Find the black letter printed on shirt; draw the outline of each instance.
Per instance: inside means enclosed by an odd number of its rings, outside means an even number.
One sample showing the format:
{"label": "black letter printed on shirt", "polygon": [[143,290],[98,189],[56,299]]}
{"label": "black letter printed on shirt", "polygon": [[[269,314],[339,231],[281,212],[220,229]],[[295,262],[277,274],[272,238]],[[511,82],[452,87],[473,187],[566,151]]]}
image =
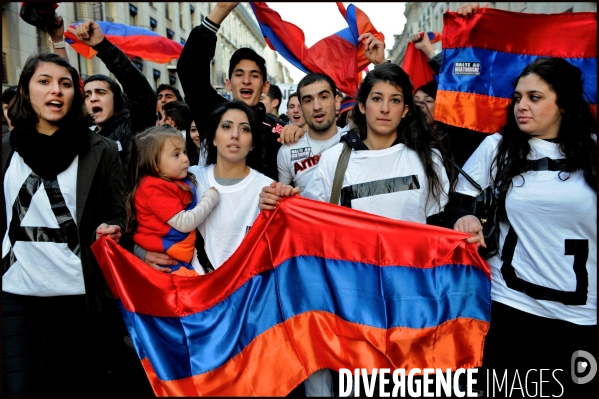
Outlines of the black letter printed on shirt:
{"label": "black letter printed on shirt", "polygon": [[[18,194],[12,207],[12,217],[9,228],[8,234],[11,245],[11,250],[3,260],[3,268],[5,273],[17,260],[13,251],[16,241],[66,243],[75,255],[80,256],[80,246],[78,241],[77,226],[67,206],[56,177],[49,180],[43,179],[32,172],[24,182]],[[41,186],[42,182],[54,215],[58,224],[58,228],[28,226],[21,226],[22,222],[30,207],[34,195]]]}

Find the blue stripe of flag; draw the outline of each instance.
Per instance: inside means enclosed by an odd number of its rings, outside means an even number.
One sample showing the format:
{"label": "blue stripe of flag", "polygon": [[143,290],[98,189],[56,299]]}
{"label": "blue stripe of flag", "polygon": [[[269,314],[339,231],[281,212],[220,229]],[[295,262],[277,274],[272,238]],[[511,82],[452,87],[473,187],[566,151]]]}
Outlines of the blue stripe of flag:
{"label": "blue stripe of flag", "polygon": [[342,38],[350,43],[355,45],[357,48],[356,40],[354,40],[353,34],[350,28],[349,27],[335,33],[335,35],[336,35]]}
{"label": "blue stripe of flag", "polygon": [[[303,72],[307,74],[312,72],[306,68],[301,61],[297,59],[270,27],[266,24],[262,23],[261,21],[257,20],[263,36],[269,40],[271,44],[278,53],[284,58],[292,64]],[[250,3],[255,15],[257,15],[253,3]]]}
{"label": "blue stripe of flag", "polygon": [[[473,93],[504,98],[510,98],[513,93],[515,80],[527,65],[539,57],[525,54],[514,54],[477,48],[443,49],[442,67],[440,73],[440,90]],[[584,80],[584,90],[593,105],[597,103],[597,58],[566,58],[567,61],[581,69]],[[454,75],[454,62],[481,62],[480,76],[474,76]]]}
{"label": "blue stripe of flag", "polygon": [[[135,26],[131,26],[122,24],[102,21],[96,21],[102,30],[104,35],[115,36],[136,36],[140,35],[151,36],[164,37],[159,34],[155,32],[148,29]],[[72,24],[75,26],[83,22],[77,22]]]}
{"label": "blue stripe of flag", "polygon": [[355,8],[353,5],[349,5],[349,6],[346,10],[346,20],[349,28],[352,35],[352,39],[345,39],[349,41],[349,42],[354,43],[357,48],[358,44],[358,39],[360,35],[359,29],[356,17]]}
{"label": "blue stripe of flag", "polygon": [[179,318],[164,318],[136,314],[125,311],[127,324],[136,326],[136,337],[145,342],[145,352],[138,348],[138,354],[146,354],[161,380],[179,379],[207,372],[220,366],[239,353],[261,333],[294,316],[311,311],[331,312],[350,322],[383,329],[397,327],[421,328],[437,326],[446,321],[461,317],[488,321],[490,308],[490,280],[480,269],[473,267],[449,265],[426,269],[407,267],[380,267],[362,263],[311,257],[297,257],[288,260],[276,268],[253,277],[225,300],[205,311]]}

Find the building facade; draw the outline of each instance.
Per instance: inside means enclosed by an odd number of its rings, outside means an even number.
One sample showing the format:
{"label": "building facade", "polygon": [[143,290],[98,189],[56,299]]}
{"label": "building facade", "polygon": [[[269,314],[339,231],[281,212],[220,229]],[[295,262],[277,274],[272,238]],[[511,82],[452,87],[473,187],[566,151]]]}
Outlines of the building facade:
{"label": "building facade", "polygon": [[[215,2],[81,2],[71,3],[63,2],[58,4],[57,13],[63,17],[67,26],[74,22],[89,19],[118,23],[146,28],[170,39],[184,44],[190,33],[215,6]],[[230,94],[225,87],[225,80],[228,76],[228,61],[235,50],[242,47],[250,47],[263,56],[267,61],[268,78],[277,83],[288,83],[292,82],[288,69],[278,61],[277,54],[266,45],[249,3],[240,3],[225,20],[217,34],[218,38],[216,51],[211,66],[211,83],[225,97],[230,98]],[[41,49],[51,51],[46,33],[26,23],[19,17],[20,2],[2,3],[3,90],[10,85],[16,85],[22,68],[28,56]],[[167,64],[159,64],[136,58],[132,60],[144,74],[152,86],[156,89],[162,82],[176,87],[183,93],[176,71],[177,59]],[[98,57],[87,60],[67,45],[67,51],[71,64],[77,67],[83,78],[96,74],[111,75]]]}
{"label": "building facade", "polygon": [[[443,13],[448,10],[452,11],[456,11],[458,7],[467,4],[466,2],[407,2],[405,8],[404,14],[407,21],[401,34],[394,35],[395,42],[392,48],[388,50],[388,59],[400,66],[403,62],[406,47],[412,35],[421,31],[433,31],[442,32],[443,28]],[[590,12],[597,12],[597,2],[488,2],[488,7],[503,10],[516,12],[539,13]],[[441,49],[441,42],[433,44],[437,48]]]}

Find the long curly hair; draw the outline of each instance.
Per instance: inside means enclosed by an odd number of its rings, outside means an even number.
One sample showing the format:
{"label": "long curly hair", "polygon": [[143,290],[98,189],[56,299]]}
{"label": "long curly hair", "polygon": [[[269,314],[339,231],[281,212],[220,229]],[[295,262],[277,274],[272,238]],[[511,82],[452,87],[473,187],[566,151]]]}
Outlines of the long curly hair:
{"label": "long curly hair", "polygon": [[[140,133],[132,140],[131,149],[129,156],[129,180],[128,187],[130,187],[126,200],[127,222],[126,234],[132,234],[137,227],[134,202],[136,190],[144,177],[149,176],[157,177],[169,182],[173,182],[183,190],[191,192],[190,188],[179,181],[175,181],[161,174],[158,167],[162,150],[167,140],[179,141],[185,149],[184,140],[180,132],[168,125],[163,125],[149,128]],[[192,184],[197,185],[197,182],[193,173],[187,172],[186,179],[190,180]],[[190,195],[189,204],[192,200]]]}
{"label": "long curly hair", "polygon": [[[371,90],[376,83],[385,82],[402,89],[404,104],[408,107],[408,111],[397,128],[397,135],[407,147],[415,151],[423,165],[428,183],[428,192],[439,206],[444,189],[442,180],[435,170],[433,159],[436,155],[433,150],[438,150],[441,155],[443,164],[450,182],[450,191],[453,191],[457,180],[457,176],[446,149],[437,135],[428,125],[426,121],[426,116],[420,108],[414,104],[413,95],[413,86],[407,73],[396,64],[386,63],[369,72],[361,84],[356,97],[358,103],[365,105]],[[352,110],[352,118],[358,128],[361,139],[366,139],[368,128],[366,115],[361,112],[357,103]]]}
{"label": "long curly hair", "polygon": [[[556,105],[563,111],[557,139],[561,153],[565,156],[565,171],[560,172],[559,177],[563,180],[567,180],[572,172],[582,170],[586,182],[596,191],[597,165],[597,144],[593,136],[597,131],[597,123],[585,98],[583,87],[582,71],[562,58],[538,58],[527,66],[518,77],[514,83],[515,88],[520,78],[534,74],[547,84],[557,95]],[[497,154],[493,162],[492,170],[499,168],[500,176],[495,177],[499,180],[499,195],[506,195],[512,184],[512,179],[532,169],[532,165],[528,157],[531,150],[529,141],[533,136],[521,131],[517,124],[515,116],[516,98],[513,98],[507,110],[507,122],[501,129],[502,139],[499,144]]]}

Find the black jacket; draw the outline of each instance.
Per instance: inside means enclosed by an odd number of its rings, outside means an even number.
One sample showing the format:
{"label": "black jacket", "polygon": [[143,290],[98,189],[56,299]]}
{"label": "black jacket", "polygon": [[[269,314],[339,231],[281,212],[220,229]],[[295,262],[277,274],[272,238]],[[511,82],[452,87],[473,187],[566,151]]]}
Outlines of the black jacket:
{"label": "black jacket", "polygon": [[[186,101],[191,111],[192,117],[197,126],[203,141],[206,136],[205,127],[207,121],[212,112],[219,106],[228,101],[216,91],[210,82],[211,70],[211,61],[214,57],[217,39],[216,34],[202,23],[192,30],[186,42],[177,65],[177,72],[186,97]],[[259,102],[254,109],[261,125],[261,134],[265,150],[265,170],[260,171],[274,180],[278,180],[277,154],[281,144],[277,141],[280,131],[285,124],[278,119],[266,113],[263,104]]]}
{"label": "black jacket", "polygon": [[129,147],[133,136],[146,128],[154,126],[156,122],[156,107],[157,99],[156,94],[143,74],[120,49],[105,38],[102,42],[93,47],[98,52],[97,56],[102,60],[110,72],[114,74],[127,97],[129,104],[129,109],[126,108],[115,114],[103,127],[98,133],[120,143],[121,149],[119,154],[124,167],[126,163],[126,158],[129,152]]}
{"label": "black jacket", "polygon": [[[92,251],[91,246],[95,239],[95,231],[99,225],[103,223],[119,225],[124,231],[126,216],[126,212],[122,198],[121,167],[115,142],[98,135],[86,129],[80,133],[87,135],[87,145],[79,153],[76,186],[76,214],[78,238],[80,244],[83,275],[88,309],[93,311],[113,309],[115,305],[114,300]],[[3,181],[14,152],[9,141],[9,135],[5,135],[2,139],[2,169]],[[5,198],[3,194],[1,200],[2,238],[7,233],[7,220]]]}

